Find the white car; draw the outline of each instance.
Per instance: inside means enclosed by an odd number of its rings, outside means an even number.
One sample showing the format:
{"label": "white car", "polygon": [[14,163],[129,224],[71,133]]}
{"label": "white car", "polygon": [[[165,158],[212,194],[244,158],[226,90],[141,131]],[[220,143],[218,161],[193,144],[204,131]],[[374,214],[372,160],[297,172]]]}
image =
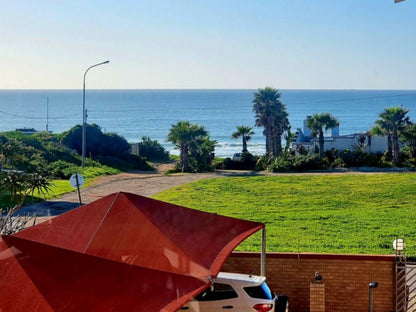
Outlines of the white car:
{"label": "white car", "polygon": [[232,158],[233,161],[241,161],[242,159],[242,153],[234,153],[234,154]]}
{"label": "white car", "polygon": [[191,301],[181,308],[180,311],[195,312],[210,312],[227,311],[250,312],[288,312],[288,296],[276,296],[270,289],[266,282],[266,278],[262,276],[258,276],[232,273],[219,273],[212,286],[207,289],[198,295]]}

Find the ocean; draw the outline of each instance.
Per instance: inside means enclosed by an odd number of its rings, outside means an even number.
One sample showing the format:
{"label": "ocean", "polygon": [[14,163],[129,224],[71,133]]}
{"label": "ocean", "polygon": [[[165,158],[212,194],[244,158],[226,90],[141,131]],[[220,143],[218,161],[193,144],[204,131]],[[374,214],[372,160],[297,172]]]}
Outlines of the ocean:
{"label": "ocean", "polygon": [[[205,127],[212,139],[217,140],[215,155],[221,157],[229,157],[242,149],[241,139],[232,139],[231,135],[239,125],[254,126],[255,119],[252,110],[253,93],[257,90],[86,90],[86,107],[88,114],[88,123],[96,123],[106,132],[114,132],[122,136],[132,143],[140,141],[144,135],[160,142],[165,148],[174,154],[179,154],[170,143],[166,141],[170,126],[182,120],[187,120]],[[282,102],[286,105],[293,132],[303,127],[303,120],[314,113],[329,112],[340,121],[340,135],[367,131],[372,127],[379,114],[387,107],[395,107],[399,105],[410,110],[409,115],[412,120],[416,120],[416,91],[396,90],[280,90]],[[37,130],[48,130],[54,133],[61,133],[82,122],[82,90],[0,90],[0,132],[14,130],[18,128],[33,128]],[[264,153],[265,140],[262,134],[262,129],[254,127],[255,134],[249,142],[248,148],[251,153],[260,155]]]}

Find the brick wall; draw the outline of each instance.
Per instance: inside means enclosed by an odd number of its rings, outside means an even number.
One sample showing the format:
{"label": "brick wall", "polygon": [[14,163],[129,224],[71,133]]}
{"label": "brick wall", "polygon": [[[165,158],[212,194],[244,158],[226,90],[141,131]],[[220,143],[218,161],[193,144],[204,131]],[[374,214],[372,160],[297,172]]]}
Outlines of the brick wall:
{"label": "brick wall", "polygon": [[[270,286],[277,294],[288,294],[291,312],[310,312],[310,284],[313,280],[315,271],[319,271],[325,285],[325,311],[332,312],[342,311],[347,312],[364,312],[368,311],[369,282],[375,281],[379,283],[379,287],[374,290],[374,299],[373,312],[390,312],[395,310],[394,302],[395,286],[394,272],[395,256],[349,255],[317,254],[268,253],[266,263],[266,275]],[[222,270],[228,272],[236,272],[250,274],[259,274],[260,268],[260,255],[256,253],[234,252],[227,260]]]}

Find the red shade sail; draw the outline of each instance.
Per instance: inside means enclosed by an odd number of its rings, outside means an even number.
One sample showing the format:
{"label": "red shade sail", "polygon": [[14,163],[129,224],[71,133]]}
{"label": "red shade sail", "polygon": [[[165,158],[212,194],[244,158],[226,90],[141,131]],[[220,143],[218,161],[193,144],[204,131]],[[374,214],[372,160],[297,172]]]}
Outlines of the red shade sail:
{"label": "red shade sail", "polygon": [[210,277],[216,277],[226,258],[239,243],[264,226],[263,224],[226,217],[190,209],[128,193],[116,193],[10,236],[2,236],[0,243],[0,311],[175,311],[210,284]]}

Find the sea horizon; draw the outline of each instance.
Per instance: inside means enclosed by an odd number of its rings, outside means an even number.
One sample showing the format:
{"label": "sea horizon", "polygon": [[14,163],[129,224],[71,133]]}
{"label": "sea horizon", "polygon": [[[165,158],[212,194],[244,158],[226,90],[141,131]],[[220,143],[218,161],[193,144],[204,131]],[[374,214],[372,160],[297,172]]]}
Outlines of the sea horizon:
{"label": "sea horizon", "polygon": [[[222,157],[230,157],[236,152],[241,152],[243,142],[231,138],[231,134],[241,125],[251,126],[256,133],[248,143],[248,150],[254,154],[263,154],[265,142],[261,129],[254,126],[255,117],[252,109],[254,94],[258,89],[195,89],[86,89],[86,107],[88,114],[88,123],[94,123],[100,126],[104,132],[113,132],[124,137],[130,143],[140,142],[143,136],[149,136],[152,140],[156,140],[172,153],[178,153],[166,139],[171,126],[181,120],[187,120],[205,127],[213,140],[217,140],[216,155]],[[293,133],[298,128],[302,129],[304,119],[313,113],[328,112],[340,120],[340,135],[363,132],[369,130],[384,108],[401,105],[410,110],[409,115],[412,120],[416,119],[416,90],[330,89],[280,89],[282,102],[286,105]],[[12,131],[18,128],[33,128],[39,131],[46,130],[46,123],[53,133],[61,133],[82,122],[82,89],[0,89],[0,131]]]}
{"label": "sea horizon", "polygon": [[[257,90],[265,87],[260,87],[258,88],[87,88],[85,92],[92,91],[130,91],[163,90],[171,91],[176,90],[182,91],[193,90],[232,90]],[[369,88],[276,88],[272,86],[265,86],[274,88],[278,90],[287,90],[310,91],[369,91],[416,91],[416,89],[391,89]],[[13,88],[8,89],[6,88],[1,88],[0,91],[64,91],[74,91],[83,90],[82,86],[81,88],[23,88],[19,89]]]}

